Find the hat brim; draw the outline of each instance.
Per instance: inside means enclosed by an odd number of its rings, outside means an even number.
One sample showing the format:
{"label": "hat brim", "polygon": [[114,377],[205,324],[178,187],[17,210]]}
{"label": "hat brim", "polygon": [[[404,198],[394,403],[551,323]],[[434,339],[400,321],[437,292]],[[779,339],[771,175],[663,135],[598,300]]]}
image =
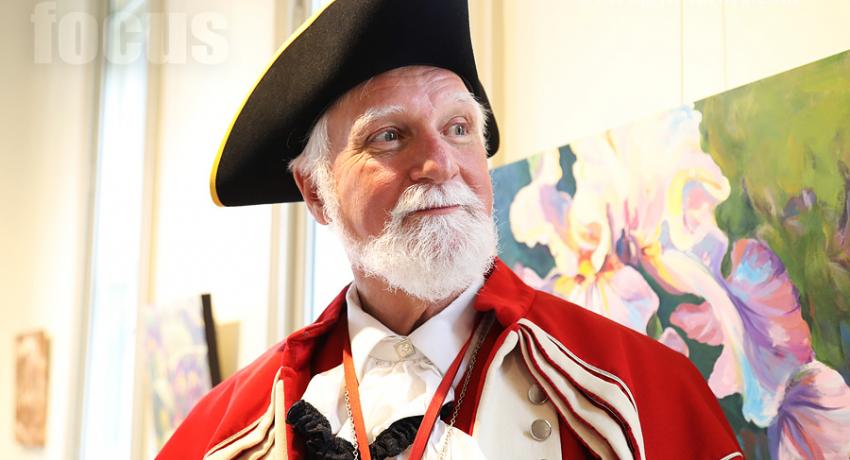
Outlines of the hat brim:
{"label": "hat brim", "polygon": [[236,206],[301,201],[302,197],[288,168],[288,163],[302,152],[314,123],[337,99],[356,86],[374,76],[395,68],[413,65],[425,65],[444,68],[457,74],[487,111],[487,155],[493,155],[499,147],[499,134],[487,96],[477,74],[470,37],[467,2],[462,0],[337,0],[329,3],[307,21],[281,46],[244,101],[225,134],[211,172],[210,187],[213,201],[220,206]]}

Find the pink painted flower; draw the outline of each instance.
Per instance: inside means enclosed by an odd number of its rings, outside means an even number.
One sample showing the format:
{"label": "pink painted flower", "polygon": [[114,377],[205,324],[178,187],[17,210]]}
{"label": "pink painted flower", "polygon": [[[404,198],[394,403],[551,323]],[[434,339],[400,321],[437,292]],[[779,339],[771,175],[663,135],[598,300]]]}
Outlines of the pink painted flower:
{"label": "pink painted flower", "polygon": [[770,444],[772,458],[780,460],[811,459],[847,459],[850,455],[850,389],[838,372],[817,361],[812,361],[801,368],[790,380],[777,416],[768,429],[768,437]]}
{"label": "pink painted flower", "polygon": [[532,269],[527,267],[520,263],[516,263],[511,267],[512,271],[516,274],[528,285],[536,289],[548,292],[553,292],[553,287],[556,277],[549,276],[551,277],[542,278]]}
{"label": "pink painted flower", "polygon": [[666,327],[658,339],[658,341],[664,344],[675,351],[676,351],[687,357],[689,356],[689,349],[686,343],[676,330],[670,327]]}
{"label": "pink painted flower", "polygon": [[765,427],[773,420],[783,399],[787,381],[800,367],[814,359],[809,329],[801,315],[797,293],[781,261],[765,244],[755,240],[739,240],[733,248],[731,273],[723,286],[712,279],[700,279],[709,295],[702,305],[682,304],[671,314],[671,323],[682,328],[689,337],[700,342],[724,347],[709,379],[709,386],[719,398],[739,392],[743,397],[743,416],[756,424]]}
{"label": "pink painted flower", "polygon": [[[617,244],[617,255],[625,264],[641,266],[673,293],[684,292],[670,278],[670,273],[686,263],[717,270],[728,242],[726,237],[716,224],[714,213],[717,206],[729,196],[730,186],[719,167],[709,155],[701,150],[699,126],[702,114],[686,106],[622,128],[611,130],[604,135],[581,140],[571,145],[577,159],[574,168],[577,190],[574,199],[576,208],[598,207],[607,216]],[[685,258],[665,257],[667,253],[682,254]]]}
{"label": "pink painted flower", "polygon": [[658,309],[658,298],[636,268],[640,266],[672,293],[694,292],[675,280],[675,272],[700,270],[708,274],[718,269],[728,241],[714,221],[714,210],[729,194],[729,183],[710,156],[701,150],[699,128],[701,115],[690,107],[683,107],[640,122],[570,144],[577,158],[573,169],[576,185],[575,197],[557,189],[556,184],[562,175],[556,151],[529,160],[532,182],[518,192],[511,207],[510,222],[515,239],[531,247],[540,244],[548,247],[555,261],[555,272],[545,278],[559,277],[553,285],[553,292],[643,333],[649,319]]}
{"label": "pink painted flower", "polygon": [[646,333],[646,324],[658,307],[658,297],[639,273],[634,268],[621,263],[615,254],[610,223],[605,211],[604,203],[581,202],[579,210],[568,193],[555,189],[563,173],[559,165],[557,152],[550,152],[530,161],[532,182],[517,193],[510,210],[510,222],[515,239],[531,247],[540,244],[547,246],[555,261],[554,270],[542,278],[531,270],[524,268],[517,272],[531,285],[556,294],[579,305],[601,314],[642,333]]}

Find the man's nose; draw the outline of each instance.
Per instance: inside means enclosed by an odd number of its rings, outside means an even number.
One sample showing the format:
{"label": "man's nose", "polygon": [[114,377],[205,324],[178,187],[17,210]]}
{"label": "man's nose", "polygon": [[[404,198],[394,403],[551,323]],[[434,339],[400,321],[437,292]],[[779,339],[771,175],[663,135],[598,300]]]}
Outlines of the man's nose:
{"label": "man's nose", "polygon": [[416,152],[413,166],[410,173],[411,179],[415,182],[426,182],[439,184],[452,180],[459,172],[459,168],[453,147],[446,142],[440,134],[434,134],[419,139]]}

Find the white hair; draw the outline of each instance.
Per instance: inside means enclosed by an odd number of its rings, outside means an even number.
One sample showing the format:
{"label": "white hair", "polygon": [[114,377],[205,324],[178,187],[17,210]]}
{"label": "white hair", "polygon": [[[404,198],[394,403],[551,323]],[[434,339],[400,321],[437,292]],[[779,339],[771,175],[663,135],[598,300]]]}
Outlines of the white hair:
{"label": "white hair", "polygon": [[290,171],[299,173],[309,178],[310,182],[316,185],[317,192],[324,205],[323,211],[327,219],[338,214],[338,208],[339,204],[335,194],[335,189],[330,166],[330,154],[331,148],[328,133],[328,112],[325,112],[313,127],[303,152],[290,162],[289,167]]}

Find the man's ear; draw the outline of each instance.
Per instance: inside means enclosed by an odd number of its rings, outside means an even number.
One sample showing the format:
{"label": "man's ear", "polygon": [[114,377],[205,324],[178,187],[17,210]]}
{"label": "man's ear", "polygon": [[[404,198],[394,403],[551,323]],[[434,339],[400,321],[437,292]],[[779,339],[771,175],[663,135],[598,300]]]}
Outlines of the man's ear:
{"label": "man's ear", "polygon": [[292,173],[297,186],[300,191],[306,206],[317,222],[323,225],[327,225],[329,221],[324,211],[324,204],[318,192],[317,186],[309,175],[303,175],[299,170],[293,170]]}

